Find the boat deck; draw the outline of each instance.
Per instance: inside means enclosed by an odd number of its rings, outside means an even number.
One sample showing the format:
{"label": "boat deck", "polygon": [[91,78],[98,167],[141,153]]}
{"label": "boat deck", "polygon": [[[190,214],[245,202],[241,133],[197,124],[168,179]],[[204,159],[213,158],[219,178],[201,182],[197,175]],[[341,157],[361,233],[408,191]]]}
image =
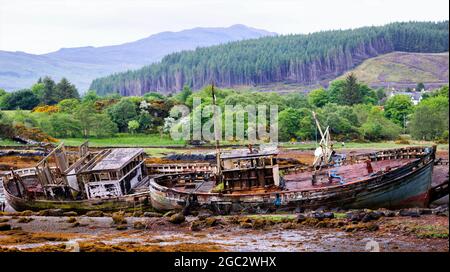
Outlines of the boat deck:
{"label": "boat deck", "polygon": [[[333,178],[330,184],[329,171],[334,171],[335,175],[342,177],[344,183],[364,180],[370,177],[370,174],[365,163],[356,163],[327,169],[323,169],[317,174],[316,184],[312,185],[312,172],[308,171],[288,174],[284,176],[285,184],[287,190],[305,190],[339,185],[340,183],[338,178]],[[202,181],[197,183],[185,185],[184,183],[178,183],[172,188],[181,192],[194,193],[210,193],[215,185],[215,181]],[[381,171],[388,171],[400,167],[417,159],[407,159],[385,160],[371,162],[374,174]],[[273,186],[268,188],[258,188],[247,190],[234,191],[233,194],[264,193],[275,191],[279,191],[278,187]]]}
{"label": "boat deck", "polygon": [[[343,182],[345,183],[364,180],[370,177],[370,174],[365,163],[358,163],[354,164],[346,165],[328,169],[321,170],[317,177],[316,184],[312,184],[312,172],[295,173],[284,176],[286,183],[286,188],[289,190],[304,190],[339,185],[340,183],[338,178],[333,178],[330,184],[329,175],[329,171],[335,171],[335,175],[343,178]],[[374,174],[381,171],[387,171],[390,169],[394,169],[416,160],[417,159],[397,159],[395,160],[384,160],[371,162]]]}

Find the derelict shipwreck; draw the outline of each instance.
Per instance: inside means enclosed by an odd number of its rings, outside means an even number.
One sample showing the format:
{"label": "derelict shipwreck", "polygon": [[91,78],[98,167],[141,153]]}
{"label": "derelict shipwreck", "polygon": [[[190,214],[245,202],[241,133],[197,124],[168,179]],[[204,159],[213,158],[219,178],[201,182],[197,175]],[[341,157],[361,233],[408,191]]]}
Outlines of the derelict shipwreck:
{"label": "derelict shipwreck", "polygon": [[148,179],[144,162],[145,150],[138,148],[127,148],[107,149],[97,152],[91,152],[86,143],[81,145],[78,152],[68,152],[62,144],[51,152],[33,168],[12,170],[0,177],[6,201],[17,211],[28,210],[56,209],[69,210],[84,212],[94,210],[100,210],[111,211],[129,208],[135,208],[148,203]]}

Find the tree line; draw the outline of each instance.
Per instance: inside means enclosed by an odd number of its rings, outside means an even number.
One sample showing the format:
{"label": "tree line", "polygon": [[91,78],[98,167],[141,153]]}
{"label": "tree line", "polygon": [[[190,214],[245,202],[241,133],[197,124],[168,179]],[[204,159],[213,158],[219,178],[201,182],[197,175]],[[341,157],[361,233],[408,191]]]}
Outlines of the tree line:
{"label": "tree line", "polygon": [[[414,139],[427,140],[448,141],[449,121],[448,85],[425,94],[418,105],[413,105],[409,96],[405,95],[388,96],[387,89],[373,89],[360,82],[352,73],[344,79],[332,81],[327,89],[322,88],[314,90],[307,94],[296,92],[282,95],[272,92],[266,93],[216,88],[217,105],[224,109],[225,105],[277,105],[279,110],[279,137],[281,141],[303,141],[314,140],[319,137],[312,114],[314,110],[320,122],[324,127],[329,126],[334,139],[345,141],[351,140],[366,141],[395,140],[403,134],[410,134]],[[211,86],[206,87],[199,91],[193,92],[189,86],[184,86],[183,90],[175,95],[150,92],[141,97],[123,97],[117,94],[104,96],[100,96],[91,90],[79,98],[73,91],[61,92],[61,88],[54,87],[52,92],[44,92],[47,79],[43,79],[32,86],[30,90],[41,90],[41,99],[47,99],[48,104],[37,103],[33,100],[22,99],[19,107],[16,100],[5,99],[4,96],[15,97],[15,93],[0,92],[0,101],[13,101],[14,105],[6,105],[6,108],[18,109],[7,113],[0,111],[0,137],[7,138],[14,136],[18,129],[29,128],[38,129],[56,138],[109,137],[118,133],[167,134],[173,126],[177,126],[186,121],[192,122],[192,113],[212,103]],[[191,114],[183,118],[169,116],[174,105],[185,105],[191,109]],[[196,109],[193,102],[195,98],[201,98],[202,104]],[[250,126],[248,115],[245,119],[245,133]],[[69,82],[60,86],[71,86]],[[234,142],[240,139],[226,139]],[[203,116],[204,122],[209,118]]]}

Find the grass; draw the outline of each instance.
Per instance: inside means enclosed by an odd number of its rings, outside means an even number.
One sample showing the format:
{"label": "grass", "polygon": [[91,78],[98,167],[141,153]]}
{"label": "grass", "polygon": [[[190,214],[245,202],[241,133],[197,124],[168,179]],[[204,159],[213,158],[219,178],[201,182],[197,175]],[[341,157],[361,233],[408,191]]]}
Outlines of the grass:
{"label": "grass", "polygon": [[418,238],[431,238],[444,239],[448,239],[449,235],[449,229],[443,226],[428,225],[424,225],[426,226],[417,226],[413,228],[413,232],[415,233]]}
{"label": "grass", "polygon": [[9,139],[0,139],[0,146],[14,146],[23,145],[19,143]]}
{"label": "grass", "polygon": [[[165,146],[181,146],[185,145],[185,141],[177,141],[173,140],[168,136],[153,135],[137,134],[134,135],[130,134],[119,134],[115,137],[101,138],[88,138],[90,146],[95,147],[112,147],[116,146],[129,147],[143,147],[152,146],[156,147]],[[83,143],[87,139],[81,138],[67,138],[63,139],[58,139],[62,142],[67,146],[77,146]]]}
{"label": "grass", "polygon": [[[438,54],[408,53],[398,52],[391,53],[368,59],[351,71],[356,75],[358,79],[366,83],[393,82],[408,82],[412,83],[425,82],[441,82],[443,78],[448,78],[448,68],[444,69],[448,66],[448,53]],[[339,78],[345,78],[345,75]]]}

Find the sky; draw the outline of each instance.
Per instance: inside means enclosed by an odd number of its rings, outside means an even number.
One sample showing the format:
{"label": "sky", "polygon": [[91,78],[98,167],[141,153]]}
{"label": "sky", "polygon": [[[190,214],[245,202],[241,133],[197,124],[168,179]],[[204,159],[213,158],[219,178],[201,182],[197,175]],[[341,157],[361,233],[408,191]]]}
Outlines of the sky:
{"label": "sky", "polygon": [[283,34],[316,32],[321,30],[344,29],[373,25],[380,25],[397,21],[440,21],[449,19],[449,0],[443,0],[276,0],[102,0],[0,0],[0,50],[11,51],[23,51],[28,53],[39,54],[55,51],[61,48],[87,46],[101,46],[119,44],[136,40],[164,31],[177,31],[198,27],[225,27],[235,24],[242,24]]}

